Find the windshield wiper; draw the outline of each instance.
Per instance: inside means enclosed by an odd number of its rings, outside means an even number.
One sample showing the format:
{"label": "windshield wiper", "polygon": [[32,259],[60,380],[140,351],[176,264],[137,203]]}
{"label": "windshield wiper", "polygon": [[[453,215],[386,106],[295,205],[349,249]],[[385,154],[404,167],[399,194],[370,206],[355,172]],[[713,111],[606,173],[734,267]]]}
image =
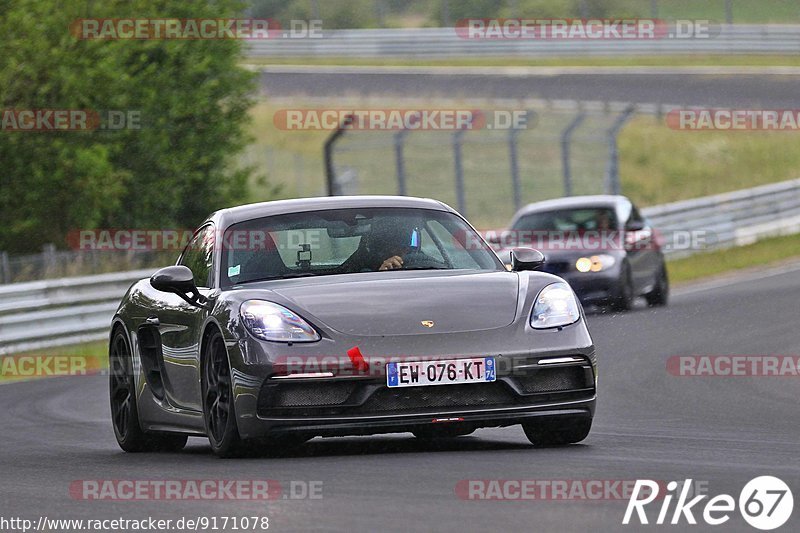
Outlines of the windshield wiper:
{"label": "windshield wiper", "polygon": [[451,268],[446,267],[426,266],[424,266],[419,267],[411,267],[403,268],[402,270],[408,271],[417,270],[451,270]]}
{"label": "windshield wiper", "polygon": [[290,279],[294,278],[311,277],[321,275],[316,273],[310,272],[297,272],[293,273],[289,273],[281,275],[270,276],[242,281],[236,284],[242,284],[247,283],[267,281],[273,280]]}

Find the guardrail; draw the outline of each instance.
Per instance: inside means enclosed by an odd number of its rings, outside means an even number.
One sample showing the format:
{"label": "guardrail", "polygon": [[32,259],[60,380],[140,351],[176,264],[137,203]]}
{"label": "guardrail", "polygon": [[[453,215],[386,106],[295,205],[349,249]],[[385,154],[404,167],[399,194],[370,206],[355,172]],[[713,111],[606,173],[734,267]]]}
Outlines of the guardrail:
{"label": "guardrail", "polygon": [[12,284],[0,286],[0,355],[16,352],[107,339],[110,321],[121,299],[131,284],[152,274],[153,270],[138,270],[125,272],[84,277],[65,278]]}
{"label": "guardrail", "polygon": [[[152,269],[84,277],[57,279],[0,286],[0,355],[17,352],[103,339],[107,337],[109,324],[121,298],[133,282],[151,275]],[[767,236],[800,233],[800,179],[646,208],[643,212],[663,234],[669,246],[674,235],[694,231],[702,233],[707,239],[704,245],[711,249],[745,245]],[[688,255],[700,250],[683,248],[672,253],[673,256]]]}
{"label": "guardrail", "polygon": [[374,29],[324,31],[321,38],[270,39],[248,43],[247,55],[251,57],[387,57],[442,58],[464,56],[512,56],[519,57],[637,55],[685,54],[800,54],[800,25],[778,25],[722,24],[718,35],[707,38],[667,38],[643,40],[601,39],[467,39],[458,36],[454,28]]}
{"label": "guardrail", "polygon": [[695,232],[700,239],[699,248],[716,249],[750,244],[764,237],[800,233],[800,179],[796,179],[727,193],[661,205],[643,209],[643,213],[664,236],[667,246],[667,254],[675,258],[690,255],[697,252],[697,247],[674,246],[674,238],[685,238],[688,232]]}

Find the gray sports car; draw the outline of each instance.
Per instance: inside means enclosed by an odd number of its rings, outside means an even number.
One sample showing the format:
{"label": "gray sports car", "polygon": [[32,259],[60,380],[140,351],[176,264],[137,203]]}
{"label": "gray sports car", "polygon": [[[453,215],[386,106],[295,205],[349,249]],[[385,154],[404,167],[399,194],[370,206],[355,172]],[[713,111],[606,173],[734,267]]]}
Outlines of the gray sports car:
{"label": "gray sports car", "polygon": [[440,201],[402,197],[357,196],[277,201],[225,209],[212,214],[198,229],[176,263],[133,285],[119,306],[110,331],[110,398],[114,431],[122,449],[129,451],[181,450],[189,436],[207,436],[214,454],[225,457],[260,450],[286,449],[316,436],[352,435],[410,431],[421,439],[460,436],[481,428],[521,424],[530,441],[541,446],[581,442],[590,431],[596,396],[596,358],[581,306],[569,285],[557,276],[537,271],[545,261],[541,252],[515,248],[510,272],[463,217]]}

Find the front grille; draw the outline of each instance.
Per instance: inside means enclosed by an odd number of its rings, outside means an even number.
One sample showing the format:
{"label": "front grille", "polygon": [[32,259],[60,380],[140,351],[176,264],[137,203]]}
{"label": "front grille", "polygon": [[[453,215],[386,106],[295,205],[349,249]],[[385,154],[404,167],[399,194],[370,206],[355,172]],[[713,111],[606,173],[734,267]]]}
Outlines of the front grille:
{"label": "front grille", "polygon": [[345,381],[337,382],[306,382],[286,383],[265,388],[262,392],[263,402],[274,407],[306,407],[339,405],[345,402],[356,388],[356,383]]}
{"label": "front grille", "polygon": [[591,387],[592,383],[589,381],[591,377],[582,366],[566,366],[564,367],[542,368],[531,372],[529,375],[522,377],[517,377],[516,382],[522,392],[526,394],[567,391]]}
{"label": "front grille", "polygon": [[383,383],[371,380],[316,381],[289,382],[267,379],[263,385],[257,402],[259,416],[274,417],[352,416],[375,414],[458,410],[464,408],[472,410],[484,407],[513,407],[584,398],[595,385],[591,368],[585,365],[571,365],[549,368],[530,368],[527,375],[498,376],[497,382],[442,385],[418,387],[389,388]]}
{"label": "front grille", "polygon": [[419,410],[429,408],[472,407],[505,405],[514,404],[518,397],[500,382],[488,383],[448,385],[392,389],[384,387],[378,390],[361,406],[357,410],[361,412],[373,412]]}

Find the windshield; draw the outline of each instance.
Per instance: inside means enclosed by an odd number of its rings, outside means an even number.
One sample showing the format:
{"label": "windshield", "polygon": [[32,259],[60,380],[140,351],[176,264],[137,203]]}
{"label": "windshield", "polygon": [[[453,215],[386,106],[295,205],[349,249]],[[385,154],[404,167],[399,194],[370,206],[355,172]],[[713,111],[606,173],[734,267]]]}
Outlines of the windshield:
{"label": "windshield", "polygon": [[613,208],[581,208],[579,209],[569,209],[532,213],[521,217],[514,225],[513,230],[528,231],[547,231],[570,232],[601,231],[617,230],[617,221]]}
{"label": "windshield", "polygon": [[255,281],[310,276],[321,276],[365,272],[379,272],[391,270],[503,270],[502,265],[473,229],[453,213],[423,209],[389,208],[331,210],[288,214],[251,220],[230,226],[223,237],[221,283],[223,287]]}

